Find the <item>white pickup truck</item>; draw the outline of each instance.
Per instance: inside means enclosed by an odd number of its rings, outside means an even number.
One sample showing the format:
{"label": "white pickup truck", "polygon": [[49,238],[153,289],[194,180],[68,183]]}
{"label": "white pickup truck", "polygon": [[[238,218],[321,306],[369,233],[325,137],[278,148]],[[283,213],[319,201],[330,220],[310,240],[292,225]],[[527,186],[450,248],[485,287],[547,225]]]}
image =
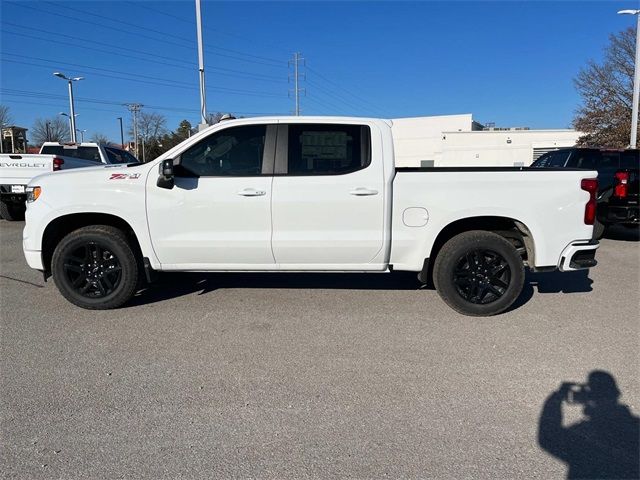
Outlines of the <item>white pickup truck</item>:
{"label": "white pickup truck", "polygon": [[19,220],[24,214],[26,195],[25,189],[30,180],[41,174],[61,170],[95,166],[99,164],[119,164],[137,162],[136,158],[129,153],[119,148],[92,143],[68,144],[53,142],[45,142],[42,147],[39,154],[0,154],[0,216],[7,220]]}
{"label": "white pickup truck", "polygon": [[39,177],[30,183],[23,249],[29,266],[52,276],[61,294],[77,306],[92,309],[116,308],[128,302],[144,278],[149,282],[157,271],[384,272],[394,270],[415,271],[424,283],[431,279],[445,302],[462,314],[481,316],[502,313],[517,299],[523,287],[526,266],[532,270],[574,270],[594,267],[597,242],[592,239],[597,183],[595,171],[509,168],[395,168],[392,120],[332,117],[275,117],[225,121],[196,134],[149,164],[78,169]]}

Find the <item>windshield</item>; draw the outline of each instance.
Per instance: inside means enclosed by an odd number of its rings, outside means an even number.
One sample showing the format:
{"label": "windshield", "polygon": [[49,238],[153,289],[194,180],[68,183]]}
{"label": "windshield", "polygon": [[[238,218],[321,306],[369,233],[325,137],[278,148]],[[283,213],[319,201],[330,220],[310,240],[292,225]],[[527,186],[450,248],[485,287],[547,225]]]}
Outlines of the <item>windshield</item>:
{"label": "windshield", "polygon": [[139,162],[133,155],[128,152],[124,150],[112,147],[104,147],[108,157],[109,163],[114,164],[122,164],[137,163]]}

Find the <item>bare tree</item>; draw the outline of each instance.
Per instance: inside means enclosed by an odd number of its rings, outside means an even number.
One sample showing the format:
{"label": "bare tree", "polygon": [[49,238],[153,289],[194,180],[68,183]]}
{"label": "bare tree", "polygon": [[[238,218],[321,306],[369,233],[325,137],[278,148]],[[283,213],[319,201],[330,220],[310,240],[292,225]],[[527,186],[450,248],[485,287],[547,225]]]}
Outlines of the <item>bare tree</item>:
{"label": "bare tree", "polygon": [[103,145],[111,145],[112,143],[108,138],[107,136],[101,133],[97,132],[91,136],[90,141],[96,143]]}
{"label": "bare tree", "polygon": [[[167,121],[164,115],[154,112],[150,112],[140,111],[137,116],[137,126],[139,141],[138,155],[142,161],[148,161],[156,157],[160,148],[161,140],[168,131],[166,125]],[[133,125],[129,129],[129,134],[133,139],[134,135]]]}
{"label": "bare tree", "polygon": [[214,112],[216,113],[211,113],[207,114],[206,119],[208,125],[213,125],[219,123],[224,114],[220,112]]}
{"label": "bare tree", "polygon": [[632,110],[632,99],[636,34],[635,28],[631,27],[623,31],[611,35],[601,64],[592,60],[579,73],[574,81],[577,89],[582,98],[582,104],[574,116],[573,124],[576,129],[585,133],[577,142],[582,145],[589,146],[624,147],[629,146]]}
{"label": "bare tree", "polygon": [[69,140],[69,125],[67,121],[60,117],[51,117],[53,118],[44,119],[40,118],[36,119],[31,130],[32,143],[39,145],[47,141],[51,141],[60,142]]}
{"label": "bare tree", "polygon": [[0,126],[3,126],[8,125],[12,122],[12,118],[10,112],[9,107],[5,105],[0,105]]}
{"label": "bare tree", "polygon": [[[138,134],[140,138],[146,141],[159,138],[167,132],[166,123],[167,123],[166,118],[164,115],[154,112],[148,112],[142,111],[137,114]],[[132,138],[134,134],[132,125],[128,131]]]}

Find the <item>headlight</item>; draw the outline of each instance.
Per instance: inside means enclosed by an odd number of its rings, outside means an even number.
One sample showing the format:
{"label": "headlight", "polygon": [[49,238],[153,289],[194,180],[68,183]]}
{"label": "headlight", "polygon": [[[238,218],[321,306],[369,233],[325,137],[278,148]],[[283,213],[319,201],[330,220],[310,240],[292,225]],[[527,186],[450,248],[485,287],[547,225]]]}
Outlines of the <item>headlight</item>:
{"label": "headlight", "polygon": [[37,186],[32,186],[34,187],[27,187],[26,191],[27,197],[27,202],[33,202],[37,200],[41,194],[42,190],[41,187]]}

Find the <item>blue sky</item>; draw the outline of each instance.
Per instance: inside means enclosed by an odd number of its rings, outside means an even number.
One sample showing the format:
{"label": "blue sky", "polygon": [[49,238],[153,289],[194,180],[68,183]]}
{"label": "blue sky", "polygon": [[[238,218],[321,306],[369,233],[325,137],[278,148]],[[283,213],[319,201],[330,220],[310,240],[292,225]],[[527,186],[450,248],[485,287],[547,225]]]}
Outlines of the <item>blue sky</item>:
{"label": "blue sky", "polygon": [[[222,2],[202,0],[209,111],[233,112],[238,115],[289,114],[294,104],[288,96],[288,58],[297,50],[306,58],[302,113],[398,117],[472,112],[476,120],[504,126],[528,126],[534,128],[567,128],[579,100],[571,80],[589,58],[599,59],[609,35],[630,26],[632,17],[615,15],[618,9],[639,7],[639,1],[563,2],[530,1],[420,2]],[[199,105],[194,1],[89,1],[77,2],[1,0],[1,102],[10,107],[14,123],[30,128],[37,117],[49,117],[68,110],[66,83],[52,75],[53,70],[86,77],[75,86],[77,127],[119,139],[117,116],[130,117],[122,102],[138,102],[165,115],[172,130],[183,117],[197,125]]]}

